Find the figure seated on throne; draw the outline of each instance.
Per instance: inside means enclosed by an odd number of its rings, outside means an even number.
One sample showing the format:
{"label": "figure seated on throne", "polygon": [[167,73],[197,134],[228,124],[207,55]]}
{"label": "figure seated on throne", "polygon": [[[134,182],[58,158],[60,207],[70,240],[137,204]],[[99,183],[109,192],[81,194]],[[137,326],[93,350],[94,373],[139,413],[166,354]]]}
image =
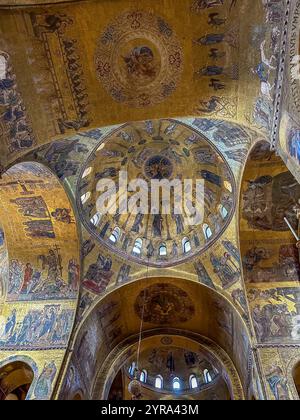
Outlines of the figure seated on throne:
{"label": "figure seated on throne", "polygon": [[111,270],[112,266],[112,261],[110,257],[107,258],[99,254],[96,263],[90,265],[84,279],[83,284],[84,287],[98,294],[102,293],[106,288],[113,274]]}

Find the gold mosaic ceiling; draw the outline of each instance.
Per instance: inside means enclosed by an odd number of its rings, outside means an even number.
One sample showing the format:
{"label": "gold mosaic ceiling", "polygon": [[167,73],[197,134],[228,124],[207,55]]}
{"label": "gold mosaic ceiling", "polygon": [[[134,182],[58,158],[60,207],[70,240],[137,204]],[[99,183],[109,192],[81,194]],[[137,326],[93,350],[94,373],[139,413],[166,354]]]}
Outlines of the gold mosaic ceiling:
{"label": "gold mosaic ceiling", "polygon": [[[120,123],[158,118],[197,116],[225,120],[245,125],[264,132],[270,129],[273,109],[271,94],[274,78],[274,54],[278,54],[279,38],[278,31],[272,32],[272,25],[277,23],[277,4],[248,1],[215,0],[207,1],[192,0],[136,1],[131,0],[66,2],[62,4],[28,7],[33,1],[24,0],[23,5],[27,7],[1,9],[0,19],[0,59],[4,69],[2,81],[3,97],[1,107],[5,108],[0,119],[0,125],[3,132],[3,140],[0,145],[0,163],[4,167],[33,148],[79,132]],[[262,86],[267,95],[261,96],[260,63],[263,58],[263,70],[269,74],[269,81]],[[39,0],[40,4],[49,2]]]}

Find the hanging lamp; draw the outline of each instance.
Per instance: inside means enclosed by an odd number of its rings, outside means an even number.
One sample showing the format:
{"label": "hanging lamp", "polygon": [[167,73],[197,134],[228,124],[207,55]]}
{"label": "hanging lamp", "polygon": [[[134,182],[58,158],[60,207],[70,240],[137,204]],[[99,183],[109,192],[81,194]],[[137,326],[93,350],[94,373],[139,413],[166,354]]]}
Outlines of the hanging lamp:
{"label": "hanging lamp", "polygon": [[[139,367],[140,357],[142,338],[144,319],[145,308],[146,298],[146,289],[144,292],[143,306],[142,309],[142,313],[140,325],[139,338],[138,344],[137,355],[136,367],[134,373],[134,379],[130,382],[128,386],[128,390],[132,396],[131,400],[140,400],[142,397],[142,386],[140,381],[138,377],[139,373]],[[148,256],[147,272],[146,279],[148,279],[149,269],[149,260],[150,258]]]}

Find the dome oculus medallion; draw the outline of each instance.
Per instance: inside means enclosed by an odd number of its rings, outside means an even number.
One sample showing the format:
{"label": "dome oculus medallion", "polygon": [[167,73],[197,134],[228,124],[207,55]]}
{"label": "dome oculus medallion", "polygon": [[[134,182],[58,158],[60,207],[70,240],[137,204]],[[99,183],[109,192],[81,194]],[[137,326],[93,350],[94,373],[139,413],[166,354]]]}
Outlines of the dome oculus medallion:
{"label": "dome oculus medallion", "polygon": [[[137,123],[128,123],[106,136],[89,157],[84,167],[78,184],[77,199],[81,219],[87,229],[97,241],[119,256],[139,263],[156,267],[168,267],[185,262],[208,249],[220,236],[231,221],[234,210],[235,181],[231,170],[223,157],[211,143],[196,131],[176,120],[156,120]],[[158,205],[154,212],[152,203],[153,181],[160,183],[161,181],[178,182],[185,191],[185,180],[192,180],[191,193],[195,197],[195,182],[200,179],[204,183],[201,205],[203,209],[203,220],[196,224],[190,224],[185,206],[182,214],[176,214],[175,205],[182,197],[178,196],[175,188],[170,189],[170,210],[166,206],[162,193],[159,197]],[[129,189],[132,180],[140,180],[148,187],[149,201],[149,212],[134,213],[121,211],[125,191],[129,203],[136,195],[136,191]],[[107,179],[115,184],[115,210],[101,214],[98,197],[103,198],[98,184]],[[126,190],[121,187],[123,173],[127,178]]]}
{"label": "dome oculus medallion", "polygon": [[96,50],[95,61],[97,77],[104,87],[114,100],[134,108],[141,108],[154,105],[162,102],[176,90],[183,68],[183,52],[177,37],[172,29],[164,19],[151,13],[140,11],[128,11],[115,18],[100,37]]}

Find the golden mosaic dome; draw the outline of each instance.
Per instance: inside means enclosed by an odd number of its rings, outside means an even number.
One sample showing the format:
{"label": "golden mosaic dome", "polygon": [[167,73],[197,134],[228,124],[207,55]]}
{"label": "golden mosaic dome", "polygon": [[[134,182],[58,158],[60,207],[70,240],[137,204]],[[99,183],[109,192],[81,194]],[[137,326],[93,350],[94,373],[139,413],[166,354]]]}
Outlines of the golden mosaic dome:
{"label": "golden mosaic dome", "polygon": [[[127,124],[107,136],[97,147],[88,159],[80,178],[78,189],[78,204],[82,221],[89,232],[101,243],[108,247],[111,251],[136,262],[153,266],[171,266],[183,262],[204,251],[215,242],[229,224],[233,212],[235,187],[232,172],[222,156],[209,141],[197,132],[175,120],[163,120]],[[197,180],[202,180],[203,189],[199,203],[204,216],[191,224],[188,210],[183,203],[183,214],[177,214],[176,205],[181,199],[176,188],[171,188],[170,208],[163,194],[153,205],[153,181],[181,182],[183,192],[188,193],[195,199]],[[129,184],[136,179],[148,187],[149,210],[143,213],[140,208],[135,213],[130,211],[130,200],[135,200],[138,189],[130,191]],[[113,181],[116,186],[115,194],[116,205],[106,203],[109,211],[105,213],[98,205],[102,195],[101,188],[108,181]],[[127,196],[129,212],[122,211]],[[107,198],[111,199],[113,194],[108,193]]]}

